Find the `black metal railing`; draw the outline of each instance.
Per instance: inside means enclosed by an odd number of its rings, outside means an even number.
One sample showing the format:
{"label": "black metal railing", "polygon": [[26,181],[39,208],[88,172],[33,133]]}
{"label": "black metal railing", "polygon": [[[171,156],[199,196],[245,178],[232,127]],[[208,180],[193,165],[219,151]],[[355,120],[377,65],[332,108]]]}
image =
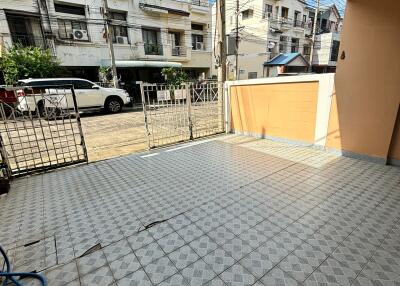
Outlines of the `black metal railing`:
{"label": "black metal railing", "polygon": [[23,34],[11,34],[11,36],[13,44],[19,44],[26,47],[27,46],[31,46],[38,47],[43,49],[47,49],[52,47],[51,41],[48,39],[42,37],[38,37],[33,35]]}
{"label": "black metal railing", "polygon": [[173,46],[171,49],[171,55],[174,56],[186,56],[186,47],[182,46]]}
{"label": "black metal railing", "polygon": [[208,0],[191,0],[191,4],[194,5],[206,7],[209,7],[210,4],[209,4]]}
{"label": "black metal railing", "polygon": [[298,20],[294,20],[293,23],[293,25],[294,27],[303,28],[305,27],[305,22],[303,21]]}
{"label": "black metal railing", "polygon": [[163,55],[163,52],[162,45],[158,44],[154,44],[146,43],[144,45],[144,50],[146,55]]}

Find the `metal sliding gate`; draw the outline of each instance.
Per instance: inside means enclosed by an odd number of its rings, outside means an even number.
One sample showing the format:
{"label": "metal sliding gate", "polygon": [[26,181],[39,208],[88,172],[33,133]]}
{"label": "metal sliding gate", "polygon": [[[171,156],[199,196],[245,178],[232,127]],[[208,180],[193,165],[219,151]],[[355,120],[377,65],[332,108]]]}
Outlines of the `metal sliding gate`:
{"label": "metal sliding gate", "polygon": [[0,96],[0,148],[2,160],[9,176],[16,176],[43,170],[51,169],[81,162],[87,162],[87,154],[74,90],[70,84],[65,86],[43,86],[12,91],[14,95],[8,91],[8,100]]}
{"label": "metal sliding gate", "polygon": [[170,86],[163,84],[155,84],[141,83],[141,89],[143,108],[149,148],[175,143],[220,133],[224,132],[224,113],[223,90],[223,83],[215,82],[200,84],[188,83],[177,86]]}

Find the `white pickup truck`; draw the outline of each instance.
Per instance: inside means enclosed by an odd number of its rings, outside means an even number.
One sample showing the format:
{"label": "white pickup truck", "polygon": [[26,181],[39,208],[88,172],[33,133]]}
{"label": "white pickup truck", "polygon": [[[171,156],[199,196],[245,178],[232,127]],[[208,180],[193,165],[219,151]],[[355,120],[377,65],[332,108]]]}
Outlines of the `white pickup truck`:
{"label": "white pickup truck", "polygon": [[[57,90],[57,86],[68,85],[73,85],[76,97],[77,104],[79,111],[98,109],[103,109],[107,112],[112,113],[117,113],[122,111],[123,106],[130,102],[129,94],[124,89],[110,88],[104,88],[88,80],[76,78],[45,78],[41,79],[24,79],[18,81],[18,86],[25,87],[30,87],[39,89],[44,86],[53,86]],[[24,89],[17,91],[19,104],[18,107],[21,111],[41,112],[46,103],[43,96],[32,95],[24,92]],[[66,93],[69,108],[73,107],[72,98],[72,94],[68,92]]]}

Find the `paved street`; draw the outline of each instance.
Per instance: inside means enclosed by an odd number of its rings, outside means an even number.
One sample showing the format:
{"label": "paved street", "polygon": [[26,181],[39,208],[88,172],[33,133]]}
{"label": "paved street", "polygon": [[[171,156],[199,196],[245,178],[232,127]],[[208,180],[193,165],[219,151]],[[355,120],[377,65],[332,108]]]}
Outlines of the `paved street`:
{"label": "paved street", "polygon": [[400,184],[400,169],[332,155],[323,151],[246,137],[230,135],[147,153],[131,155],[13,180],[11,194],[0,199],[0,241],[7,250],[17,271],[40,271],[47,276],[51,285],[258,285],[398,285],[400,278]]}
{"label": "paved street", "polygon": [[91,114],[83,114],[81,118],[82,126],[88,153],[89,161],[95,161],[129,154],[146,149],[148,145],[145,131],[144,118],[142,109],[136,109],[134,110],[126,108],[125,112],[117,114],[106,114],[98,112]]}

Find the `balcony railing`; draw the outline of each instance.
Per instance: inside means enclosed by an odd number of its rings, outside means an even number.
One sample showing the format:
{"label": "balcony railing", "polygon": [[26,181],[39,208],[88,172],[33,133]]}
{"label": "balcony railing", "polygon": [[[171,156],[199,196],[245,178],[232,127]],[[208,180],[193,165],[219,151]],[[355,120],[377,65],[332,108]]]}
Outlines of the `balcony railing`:
{"label": "balcony railing", "polygon": [[171,49],[171,55],[174,56],[186,56],[187,53],[186,48],[187,47],[181,46],[173,46]]}
{"label": "balcony railing", "polygon": [[298,20],[294,20],[293,23],[293,27],[298,28],[304,28],[305,26],[305,22]]}
{"label": "balcony railing", "polygon": [[11,36],[13,44],[18,44],[26,47],[27,46],[31,46],[38,47],[44,49],[52,48],[52,45],[51,40],[42,37],[32,36],[34,35],[20,34],[11,34]]}
{"label": "balcony railing", "polygon": [[208,0],[188,0],[190,1],[192,5],[202,6],[205,7],[209,7],[209,3]]}
{"label": "balcony railing", "polygon": [[156,44],[145,43],[144,46],[144,50],[146,55],[163,55],[163,50],[162,45]]}

